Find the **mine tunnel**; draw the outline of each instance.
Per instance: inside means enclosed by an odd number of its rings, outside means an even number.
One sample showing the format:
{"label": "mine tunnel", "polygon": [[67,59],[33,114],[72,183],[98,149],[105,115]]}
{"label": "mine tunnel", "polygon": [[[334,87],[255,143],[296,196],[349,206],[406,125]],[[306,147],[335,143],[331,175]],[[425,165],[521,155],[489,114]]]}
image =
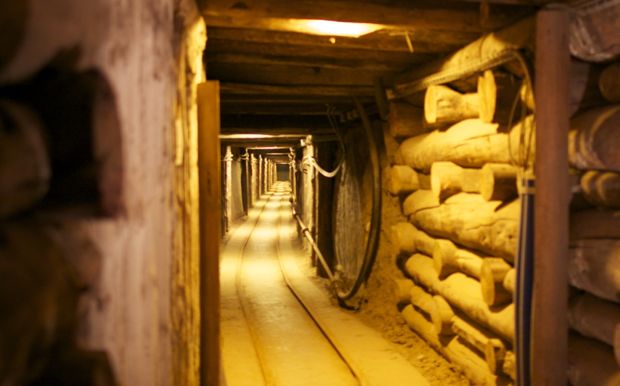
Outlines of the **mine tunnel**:
{"label": "mine tunnel", "polygon": [[273,386],[412,385],[620,386],[620,0],[545,1],[541,0],[133,0],[0,0],[0,386]]}

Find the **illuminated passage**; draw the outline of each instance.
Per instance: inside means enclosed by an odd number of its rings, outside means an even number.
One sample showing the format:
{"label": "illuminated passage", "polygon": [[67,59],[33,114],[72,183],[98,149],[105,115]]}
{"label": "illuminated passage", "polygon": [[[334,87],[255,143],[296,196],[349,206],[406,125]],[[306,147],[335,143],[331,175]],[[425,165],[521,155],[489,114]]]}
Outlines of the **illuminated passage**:
{"label": "illuminated passage", "polygon": [[281,272],[278,251],[279,236],[294,234],[295,224],[290,214],[288,183],[278,182],[272,193],[263,197],[250,211],[247,221],[236,229],[222,251],[221,272],[222,314],[222,350],[224,375],[228,386],[245,385],[313,385],[358,385],[357,381],[351,371],[287,286]]}

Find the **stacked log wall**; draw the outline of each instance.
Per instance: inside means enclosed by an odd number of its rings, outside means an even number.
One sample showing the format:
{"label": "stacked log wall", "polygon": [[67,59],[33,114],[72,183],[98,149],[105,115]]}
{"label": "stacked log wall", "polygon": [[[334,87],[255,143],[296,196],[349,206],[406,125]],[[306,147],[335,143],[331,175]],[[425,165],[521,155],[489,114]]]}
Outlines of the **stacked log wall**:
{"label": "stacked log wall", "polygon": [[595,107],[577,110],[571,120],[571,129],[569,133],[569,166],[575,181],[571,189],[573,193],[571,208],[569,265],[569,283],[571,288],[568,312],[569,325],[571,329],[569,341],[569,380],[574,385],[620,385],[620,222],[620,199],[620,156],[617,150],[620,143],[620,83],[617,76],[620,67],[620,63],[614,63],[603,66],[585,63],[598,78],[594,80],[604,101]]}
{"label": "stacked log wall", "polygon": [[395,225],[389,231],[397,252],[396,260],[407,279],[394,280],[398,308],[409,327],[458,368],[476,385],[512,385],[515,379],[513,342],[514,336],[514,269],[520,206],[517,189],[518,163],[533,157],[533,146],[521,146],[525,137],[530,143],[533,139],[532,117],[526,114],[514,122],[506,121],[505,104],[519,98],[519,79],[500,70],[479,73],[477,92],[460,92],[446,85],[428,88],[424,101],[424,109],[402,102],[392,102],[388,134],[398,143],[386,181],[386,191],[400,198],[402,213],[409,220]]}

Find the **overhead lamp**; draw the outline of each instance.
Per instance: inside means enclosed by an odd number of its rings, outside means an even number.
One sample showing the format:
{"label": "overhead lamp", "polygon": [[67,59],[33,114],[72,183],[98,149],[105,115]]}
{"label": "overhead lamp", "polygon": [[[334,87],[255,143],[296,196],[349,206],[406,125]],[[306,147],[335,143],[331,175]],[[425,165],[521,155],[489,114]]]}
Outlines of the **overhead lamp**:
{"label": "overhead lamp", "polygon": [[288,21],[290,29],[299,32],[310,34],[328,36],[351,37],[356,38],[376,31],[384,28],[384,26],[379,24],[364,23],[344,22],[326,20],[310,19],[292,19]]}

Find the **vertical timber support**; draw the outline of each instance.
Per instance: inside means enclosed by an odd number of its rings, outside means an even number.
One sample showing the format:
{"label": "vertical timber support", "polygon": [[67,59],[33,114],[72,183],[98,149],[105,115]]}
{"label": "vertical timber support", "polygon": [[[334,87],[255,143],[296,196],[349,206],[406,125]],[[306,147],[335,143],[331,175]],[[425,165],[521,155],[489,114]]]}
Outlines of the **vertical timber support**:
{"label": "vertical timber support", "polygon": [[291,192],[292,196],[295,201],[297,200],[297,196],[296,175],[296,154],[293,148],[289,148],[289,181],[291,185]]}
{"label": "vertical timber support", "polygon": [[[315,151],[312,136],[307,136],[305,140],[305,146],[303,152],[302,169],[303,173],[302,190],[302,217],[303,221],[310,231],[311,235],[315,238],[314,207],[314,176],[315,170],[311,162],[315,155]],[[315,258],[313,250],[311,246],[305,238],[304,240],[304,245],[307,251],[312,254],[312,262],[315,263]]]}
{"label": "vertical timber support", "polygon": [[263,163],[263,159],[262,155],[259,154],[257,163],[258,167],[257,178],[257,197],[259,200],[263,193],[263,188],[262,190],[263,182],[263,168],[264,170]]}
{"label": "vertical timber support", "polygon": [[257,191],[257,160],[254,154],[250,154],[250,182],[249,180],[251,197],[250,203],[250,207],[254,206],[258,198]]}
{"label": "vertical timber support", "polygon": [[199,130],[198,139],[200,234],[200,274],[201,326],[201,386],[220,386],[220,331],[219,256],[221,205],[220,158],[220,143],[219,139],[220,123],[219,82],[210,81],[199,85],[198,90],[198,116]]}
{"label": "vertical timber support", "polygon": [[249,161],[249,155],[246,148],[240,158],[241,162],[241,182],[242,196],[243,210],[245,215],[248,215],[250,206],[250,184]]}
{"label": "vertical timber support", "polygon": [[568,282],[567,278],[568,244],[568,207],[569,203],[568,188],[568,134],[569,128],[568,91],[569,77],[568,18],[566,9],[557,7],[544,9],[538,13],[536,39],[536,77],[535,84],[536,116],[536,149],[535,172],[536,178],[534,256],[534,284],[532,304],[532,357],[531,366],[532,384],[539,386],[567,385],[567,339],[568,329],[567,318]]}
{"label": "vertical timber support", "polygon": [[225,180],[223,196],[224,210],[224,226],[223,233],[228,233],[232,219],[232,168],[233,156],[232,151],[230,146],[226,146],[225,151],[225,155],[223,161],[224,171],[223,176]]}

